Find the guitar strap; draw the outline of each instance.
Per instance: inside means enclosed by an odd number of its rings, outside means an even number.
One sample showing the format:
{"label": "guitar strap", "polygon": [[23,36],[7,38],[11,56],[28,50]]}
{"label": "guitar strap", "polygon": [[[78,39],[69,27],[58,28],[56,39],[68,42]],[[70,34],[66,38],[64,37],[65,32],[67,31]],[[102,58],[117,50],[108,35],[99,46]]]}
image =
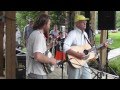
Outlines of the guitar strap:
{"label": "guitar strap", "polygon": [[84,37],[90,45],[92,48],[92,45],[86,36],[84,34]]}

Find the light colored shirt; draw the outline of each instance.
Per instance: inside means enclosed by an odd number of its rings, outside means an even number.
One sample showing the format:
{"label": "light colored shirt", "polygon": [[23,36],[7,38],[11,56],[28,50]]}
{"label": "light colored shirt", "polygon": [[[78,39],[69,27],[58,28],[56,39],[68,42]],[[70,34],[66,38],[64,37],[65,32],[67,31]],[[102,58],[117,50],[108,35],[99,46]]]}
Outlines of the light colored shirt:
{"label": "light colored shirt", "polygon": [[56,30],[51,30],[50,34],[51,34],[55,37],[57,37],[59,34],[59,30],[54,31]]}
{"label": "light colored shirt", "polygon": [[29,75],[27,74],[32,73],[40,75],[46,75],[45,70],[44,72],[43,65],[41,63],[36,60],[35,60],[30,57],[33,57],[33,53],[38,52],[43,53],[44,54],[47,49],[46,43],[46,39],[44,35],[42,30],[37,30],[33,31],[28,39],[27,53],[26,56],[26,75]]}
{"label": "light colored shirt", "polygon": [[16,43],[17,41],[19,45],[21,41],[21,33],[19,29],[16,31]]}
{"label": "light colored shirt", "polygon": [[27,45],[27,41],[30,35],[33,31],[33,26],[32,28],[29,24],[27,25],[26,25],[24,29],[24,34],[23,32],[24,36],[23,34],[25,41],[26,39],[26,43]]}
{"label": "light colored shirt", "polygon": [[[89,43],[87,42],[86,38],[88,39],[87,33],[85,31],[83,32],[79,29],[77,27],[73,30],[69,32],[68,36],[65,38],[64,45],[63,45],[64,52],[68,51],[70,49],[71,46],[76,46],[76,45],[84,45],[85,43]],[[85,34],[85,37],[84,37]],[[85,37],[87,37],[85,38]]]}

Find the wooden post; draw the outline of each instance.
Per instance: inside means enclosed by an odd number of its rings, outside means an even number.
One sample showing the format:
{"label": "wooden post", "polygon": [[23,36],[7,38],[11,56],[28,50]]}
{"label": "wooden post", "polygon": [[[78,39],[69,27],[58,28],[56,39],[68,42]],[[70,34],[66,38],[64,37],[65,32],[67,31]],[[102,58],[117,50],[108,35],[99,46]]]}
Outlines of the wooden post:
{"label": "wooden post", "polygon": [[[104,66],[106,63],[107,51],[107,49],[105,47],[104,49],[100,49],[100,58],[102,62],[102,66]],[[107,30],[101,30],[101,32],[100,43],[102,43],[106,42],[107,38]]]}
{"label": "wooden post", "polygon": [[15,46],[16,48],[15,35],[16,31],[15,26],[16,22],[15,24],[15,13],[17,12],[13,11],[6,11],[6,79],[15,79],[16,77],[16,57]]}
{"label": "wooden post", "polygon": [[92,11],[90,12],[91,16],[91,20],[90,21],[91,25],[91,29],[95,32],[96,28],[96,11]]}
{"label": "wooden post", "polygon": [[[91,28],[93,31],[93,33],[95,33],[96,27],[96,11],[91,11],[90,14],[91,18],[90,22],[91,24]],[[91,37],[91,39],[90,40],[92,45],[94,45],[95,41],[94,43],[95,37]]]}
{"label": "wooden post", "polygon": [[0,11],[0,17],[1,17],[0,22],[0,76],[3,76],[3,65],[4,61],[3,54],[3,42],[4,30],[4,22],[2,22],[2,17],[1,16],[4,14],[2,13],[4,12]]}

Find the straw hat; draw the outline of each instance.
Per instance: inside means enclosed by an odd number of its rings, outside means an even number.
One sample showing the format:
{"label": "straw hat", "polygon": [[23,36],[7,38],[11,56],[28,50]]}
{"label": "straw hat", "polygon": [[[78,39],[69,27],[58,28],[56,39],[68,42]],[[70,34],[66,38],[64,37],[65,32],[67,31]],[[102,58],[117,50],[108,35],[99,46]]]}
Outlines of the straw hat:
{"label": "straw hat", "polygon": [[89,20],[89,18],[84,17],[86,16],[80,15],[76,15],[75,18],[75,22],[77,22],[83,20]]}

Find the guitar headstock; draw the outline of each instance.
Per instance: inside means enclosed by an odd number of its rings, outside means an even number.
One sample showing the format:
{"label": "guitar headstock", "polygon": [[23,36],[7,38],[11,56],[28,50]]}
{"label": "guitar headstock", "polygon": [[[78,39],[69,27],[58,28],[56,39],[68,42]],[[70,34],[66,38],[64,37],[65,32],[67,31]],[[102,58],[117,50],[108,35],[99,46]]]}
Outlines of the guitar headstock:
{"label": "guitar headstock", "polygon": [[113,43],[113,41],[110,37],[109,39],[107,39],[106,43],[111,44]]}

